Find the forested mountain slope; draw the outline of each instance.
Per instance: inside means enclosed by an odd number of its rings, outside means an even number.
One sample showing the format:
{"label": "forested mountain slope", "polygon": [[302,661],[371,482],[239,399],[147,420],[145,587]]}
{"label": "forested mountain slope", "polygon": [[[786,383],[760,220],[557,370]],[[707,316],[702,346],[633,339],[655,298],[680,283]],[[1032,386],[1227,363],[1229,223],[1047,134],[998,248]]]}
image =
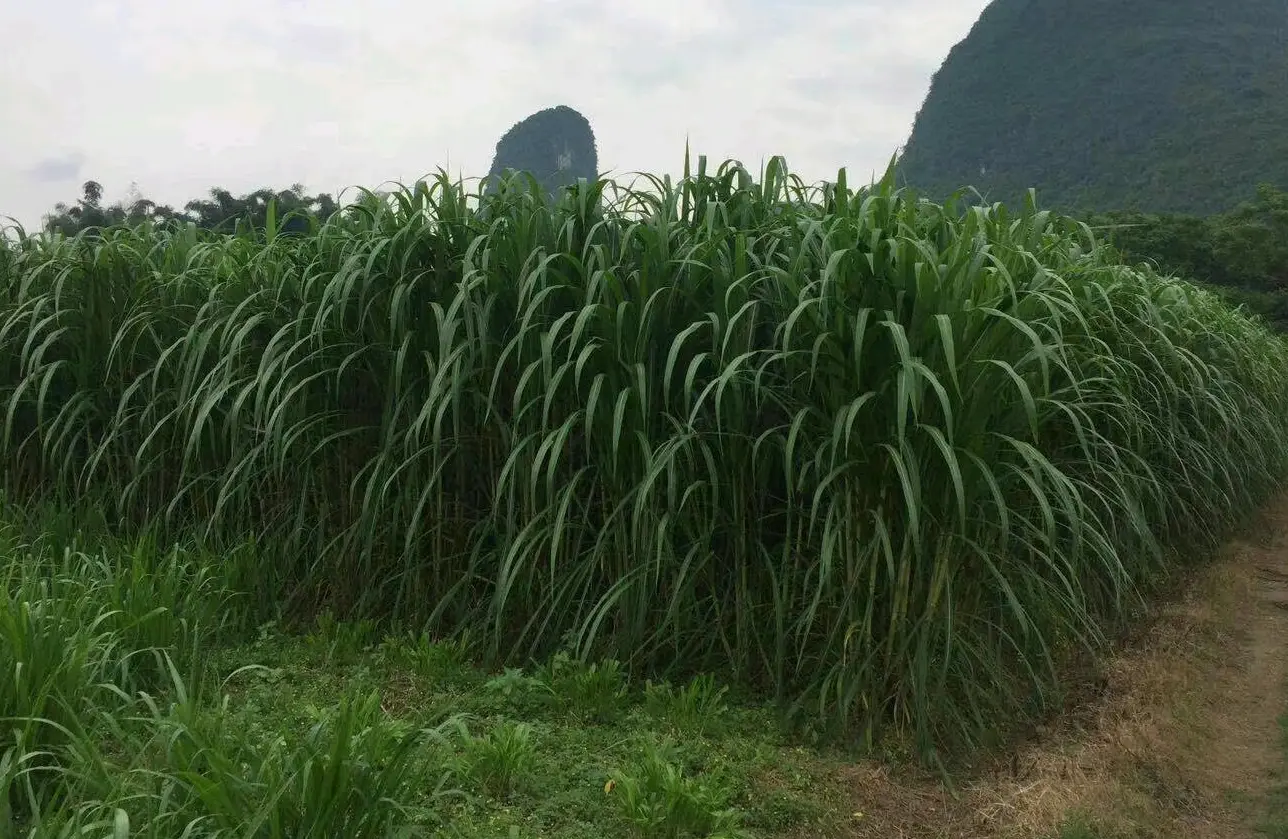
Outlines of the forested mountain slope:
{"label": "forested mountain slope", "polygon": [[1036,186],[1041,205],[1063,209],[1133,209],[1204,214],[1226,210],[1247,198],[1261,181],[1288,187],[1288,0],[995,0],[936,74],[899,163],[904,181],[937,199],[964,185],[976,186],[991,200],[1015,201]]}

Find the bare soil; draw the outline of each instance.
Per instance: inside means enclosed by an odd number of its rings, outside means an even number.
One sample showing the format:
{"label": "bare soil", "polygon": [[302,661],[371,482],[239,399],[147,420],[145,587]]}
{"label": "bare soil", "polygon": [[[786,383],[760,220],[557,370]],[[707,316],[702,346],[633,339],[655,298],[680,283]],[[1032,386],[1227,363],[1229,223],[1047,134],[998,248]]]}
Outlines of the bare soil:
{"label": "bare soil", "polygon": [[1288,705],[1288,495],[1267,506],[1250,535],[1228,544],[1216,561],[1192,575],[1177,596],[1155,604],[1145,629],[1109,658],[1099,696],[1070,711],[1066,719],[971,779],[960,780],[956,797],[935,780],[873,763],[830,763],[816,768],[815,789],[846,815],[842,823],[816,823],[792,836],[880,839],[1056,839],[1072,817],[1080,817],[1088,831],[1075,835],[1109,839],[1161,839],[1165,837],[1228,839],[1252,837],[1285,762],[1278,719]]}

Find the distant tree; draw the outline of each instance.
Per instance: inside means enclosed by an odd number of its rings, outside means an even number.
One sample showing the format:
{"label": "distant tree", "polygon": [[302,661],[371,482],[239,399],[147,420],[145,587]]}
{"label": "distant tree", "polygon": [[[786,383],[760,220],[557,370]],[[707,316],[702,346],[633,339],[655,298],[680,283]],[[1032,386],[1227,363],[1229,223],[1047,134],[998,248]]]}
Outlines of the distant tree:
{"label": "distant tree", "polygon": [[73,204],[58,203],[44,221],[44,229],[74,235],[89,228],[100,228],[123,224],[139,224],[149,221],[170,221],[191,222],[204,229],[231,231],[239,220],[248,220],[256,229],[266,226],[269,201],[276,201],[276,216],[284,231],[301,232],[307,229],[307,221],[298,217],[286,220],[291,212],[303,210],[323,221],[338,210],[337,204],[330,194],[309,195],[302,184],[294,184],[288,189],[279,191],[263,188],[238,198],[222,187],[211,188],[207,198],[188,201],[181,210],[144,198],[134,186],[126,200],[107,207],[102,205],[103,185],[91,180],[82,185],[82,198]]}
{"label": "distant tree", "polygon": [[90,227],[103,227],[119,223],[125,219],[125,212],[119,208],[113,207],[105,208],[101,206],[103,187],[98,181],[88,180],[82,186],[82,196],[75,203],[70,205],[60,202],[46,221],[46,229],[57,230],[71,234]]}
{"label": "distant tree", "polygon": [[83,192],[84,200],[88,205],[96,206],[100,203],[103,193],[103,188],[100,183],[90,180],[83,185]]}

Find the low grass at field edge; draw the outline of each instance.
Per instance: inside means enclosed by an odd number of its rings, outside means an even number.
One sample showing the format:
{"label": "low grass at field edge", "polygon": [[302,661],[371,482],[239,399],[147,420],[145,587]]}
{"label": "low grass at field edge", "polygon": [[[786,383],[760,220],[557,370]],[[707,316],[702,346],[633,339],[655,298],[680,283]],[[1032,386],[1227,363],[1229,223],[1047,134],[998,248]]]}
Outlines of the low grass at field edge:
{"label": "low grass at field edge", "polygon": [[[384,636],[369,623],[321,619],[306,633],[284,633],[271,624],[255,626],[216,573],[218,557],[49,527],[42,545],[20,538],[30,519],[0,526],[0,574],[8,582],[0,610],[0,663],[20,680],[0,690],[0,715],[25,723],[0,751],[0,837],[63,837],[96,825],[113,825],[117,836],[208,836],[261,819],[250,835],[267,837],[424,835],[478,839],[547,836],[587,839],[608,835],[717,837],[770,836],[791,827],[840,819],[812,789],[811,754],[786,738],[772,711],[734,696],[708,676],[686,685],[632,684],[611,661],[587,666],[563,655],[528,668],[486,673],[471,664],[467,645],[418,635]],[[772,770],[778,782],[771,790],[760,782]]]}

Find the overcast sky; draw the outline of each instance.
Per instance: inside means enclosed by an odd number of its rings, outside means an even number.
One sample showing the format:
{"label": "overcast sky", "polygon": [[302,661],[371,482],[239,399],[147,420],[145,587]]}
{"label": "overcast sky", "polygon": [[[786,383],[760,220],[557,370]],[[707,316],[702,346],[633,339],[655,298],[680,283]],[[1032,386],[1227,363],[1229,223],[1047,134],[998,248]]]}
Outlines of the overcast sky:
{"label": "overcast sky", "polygon": [[679,171],[687,133],[694,151],[719,161],[733,156],[752,167],[778,153],[807,181],[834,177],[840,165],[865,183],[905,141],[930,79],[952,45],[964,37],[988,0],[347,0],[220,0],[215,4],[146,0],[0,0],[4,33],[0,63],[0,212],[32,227],[58,201],[73,201],[87,178],[103,183],[109,202],[125,197],[132,181],[152,200],[180,205],[219,184],[236,193],[303,182],[312,192],[413,181],[442,166],[470,178],[486,175],[498,138],[517,121],[542,108],[564,103],[586,114],[596,135],[601,171]]}

